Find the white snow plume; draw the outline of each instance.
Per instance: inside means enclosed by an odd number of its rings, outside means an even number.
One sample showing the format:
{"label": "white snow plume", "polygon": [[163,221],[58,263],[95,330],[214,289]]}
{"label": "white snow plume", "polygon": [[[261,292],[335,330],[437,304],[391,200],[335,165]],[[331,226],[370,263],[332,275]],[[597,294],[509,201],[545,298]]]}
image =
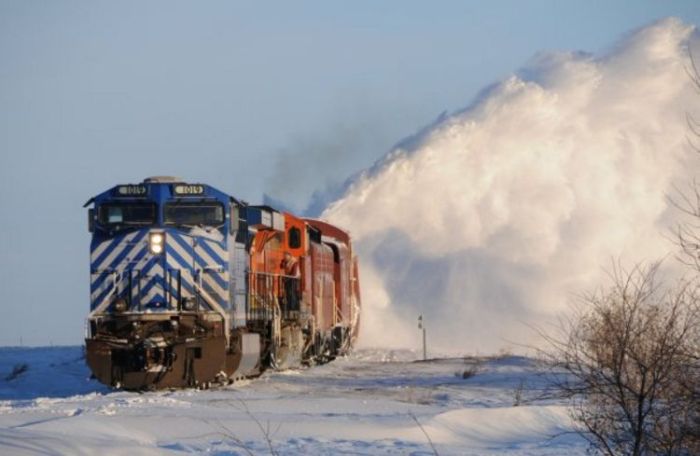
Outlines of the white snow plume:
{"label": "white snow plume", "polygon": [[697,174],[699,159],[688,144],[686,114],[700,106],[700,96],[694,92],[689,75],[688,47],[699,50],[696,29],[671,17],[631,33],[603,57],[571,52],[539,54],[528,67],[484,92],[469,108],[446,117],[398,146],[372,168],[359,175],[342,197],[327,208],[321,216],[350,230],[360,254],[364,310],[360,343],[370,346],[418,346],[419,336],[415,318],[422,313],[427,321],[429,346],[441,351],[493,352],[519,343],[536,343],[528,324],[543,323],[565,308],[574,295],[604,284],[605,269],[615,259],[631,262],[659,259],[673,249],[668,230],[677,215],[666,199],[676,185],[683,185]]}

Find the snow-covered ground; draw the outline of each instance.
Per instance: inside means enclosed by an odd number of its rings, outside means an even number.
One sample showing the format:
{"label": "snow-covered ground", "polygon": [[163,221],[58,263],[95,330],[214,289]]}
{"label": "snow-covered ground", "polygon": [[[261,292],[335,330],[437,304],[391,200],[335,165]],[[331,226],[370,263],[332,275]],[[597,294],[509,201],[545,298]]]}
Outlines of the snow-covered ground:
{"label": "snow-covered ground", "polygon": [[[365,350],[323,366],[294,371],[268,373],[257,379],[238,383],[225,388],[205,391],[188,390],[136,393],[113,391],[90,379],[79,347],[0,348],[0,454],[212,454],[217,455],[274,454],[435,454],[428,437],[440,455],[529,454],[585,454],[586,442],[570,432],[571,426],[564,404],[551,399],[540,399],[545,382],[534,360],[514,356],[480,360],[456,358],[417,362],[414,352]],[[28,369],[12,378],[11,372],[24,363]],[[472,377],[463,378],[464,371],[477,371]]]}

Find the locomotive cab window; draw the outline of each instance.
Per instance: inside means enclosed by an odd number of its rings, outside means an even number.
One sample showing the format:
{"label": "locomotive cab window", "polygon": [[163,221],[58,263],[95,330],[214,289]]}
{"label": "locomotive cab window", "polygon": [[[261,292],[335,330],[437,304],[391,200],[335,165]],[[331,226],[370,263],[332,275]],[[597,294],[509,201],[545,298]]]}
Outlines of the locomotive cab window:
{"label": "locomotive cab window", "polygon": [[176,225],[195,226],[199,225],[208,226],[219,226],[224,224],[224,209],[222,204],[201,202],[200,203],[186,202],[165,203],[164,212],[164,223],[167,225]]}
{"label": "locomotive cab window", "polygon": [[288,230],[288,244],[291,249],[296,249],[301,247],[301,231],[297,227],[293,227]]}
{"label": "locomotive cab window", "polygon": [[147,225],[154,224],[156,220],[156,215],[155,204],[151,203],[106,203],[99,206],[98,213],[98,220],[100,224],[107,225]]}

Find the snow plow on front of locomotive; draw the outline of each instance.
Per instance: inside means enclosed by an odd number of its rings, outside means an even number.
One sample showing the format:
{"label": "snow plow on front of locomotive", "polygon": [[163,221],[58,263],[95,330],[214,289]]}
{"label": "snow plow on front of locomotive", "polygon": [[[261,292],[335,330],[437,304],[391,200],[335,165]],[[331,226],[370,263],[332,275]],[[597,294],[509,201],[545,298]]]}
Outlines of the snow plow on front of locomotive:
{"label": "snow plow on front of locomotive", "polygon": [[242,351],[229,348],[242,346],[230,343],[231,305],[229,255],[226,232],[228,197],[206,186],[185,184],[158,178],[146,180],[143,184],[118,186],[94,198],[95,209],[90,211],[90,223],[93,236],[91,247],[91,311],[87,320],[86,349],[87,362],[95,377],[103,383],[128,389],[198,386],[217,380],[226,380],[239,367]]}

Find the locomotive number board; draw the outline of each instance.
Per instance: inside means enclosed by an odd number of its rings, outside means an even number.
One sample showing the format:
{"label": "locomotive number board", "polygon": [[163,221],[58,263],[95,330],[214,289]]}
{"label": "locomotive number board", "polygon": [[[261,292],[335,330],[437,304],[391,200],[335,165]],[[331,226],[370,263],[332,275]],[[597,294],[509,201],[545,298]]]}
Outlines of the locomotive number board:
{"label": "locomotive number board", "polygon": [[179,184],[174,186],[174,194],[179,195],[201,195],[205,193],[205,189],[203,185],[197,184]]}
{"label": "locomotive number board", "polygon": [[115,196],[126,197],[145,197],[148,192],[146,185],[122,185],[116,187]]}

